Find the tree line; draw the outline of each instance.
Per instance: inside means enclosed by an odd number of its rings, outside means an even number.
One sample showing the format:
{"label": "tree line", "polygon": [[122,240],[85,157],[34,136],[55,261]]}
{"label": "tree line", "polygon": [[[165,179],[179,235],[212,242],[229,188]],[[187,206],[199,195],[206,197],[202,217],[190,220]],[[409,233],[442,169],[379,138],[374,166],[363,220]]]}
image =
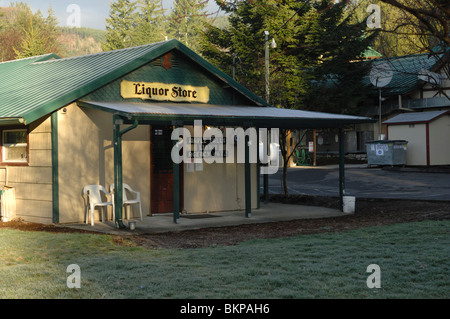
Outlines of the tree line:
{"label": "tree line", "polygon": [[[439,43],[448,48],[448,28],[449,6],[445,0],[381,0],[378,4],[381,8],[382,28],[372,29],[367,27],[368,7],[374,0],[341,1],[327,0],[214,0],[228,21],[225,27],[214,26],[207,11],[208,0],[174,0],[172,10],[164,9],[160,0],[111,0],[109,16],[105,21],[106,31],[102,47],[104,51],[126,48],[176,38],[260,96],[267,96],[269,103],[279,107],[341,113],[356,113],[369,88],[363,86],[361,79],[368,73],[367,64],[354,62],[366,60],[368,49],[372,47],[384,56],[393,56],[429,51]],[[54,11],[50,7],[45,18],[40,11],[33,13],[28,5],[18,2],[0,10],[0,57],[2,61],[47,53],[61,54],[61,46],[57,39],[60,33]],[[267,45],[272,43],[277,45],[269,48],[269,83],[265,83],[266,62],[265,51]],[[266,44],[265,32],[269,34]]]}
{"label": "tree line", "polygon": [[61,50],[61,46],[58,41],[59,32],[57,26],[57,19],[52,8],[49,7],[46,18],[39,9],[34,14],[28,4],[18,2],[12,4],[6,8],[0,8],[0,61],[5,61],[50,53],[58,54]]}
{"label": "tree line", "polygon": [[195,51],[199,51],[199,40],[208,23],[209,14],[206,10],[208,0],[175,0],[173,9],[169,11],[164,9],[160,0],[117,0],[111,3],[109,16],[106,20],[106,41],[102,46],[105,51],[118,49],[146,44],[166,40],[164,39],[173,38],[177,39],[185,44]]}
{"label": "tree line", "polygon": [[[447,52],[450,44],[450,5],[448,0],[353,0],[214,0],[226,17],[228,23],[221,27],[213,25],[207,10],[208,0],[174,0],[172,11],[164,9],[160,0],[111,0],[109,16],[106,20],[106,39],[101,46],[104,51],[127,48],[175,38],[227,73],[256,94],[265,97],[270,104],[279,107],[336,113],[357,114],[362,103],[367,97],[371,88],[364,85],[362,79],[368,74],[370,63],[356,63],[370,59],[371,47],[386,57],[427,52],[431,54]],[[47,18],[42,17],[41,12],[33,13],[26,4],[16,3],[7,10],[0,11],[0,59],[5,60],[59,51],[57,22],[53,11],[49,8]],[[374,14],[368,9],[370,4],[376,4],[380,11],[376,18],[381,20],[380,27],[368,28],[367,20]],[[286,145],[281,145],[285,165],[291,154],[286,154]],[[269,81],[265,81],[268,67]],[[280,142],[286,142],[286,138],[281,137]],[[266,50],[270,53],[267,59]]]}

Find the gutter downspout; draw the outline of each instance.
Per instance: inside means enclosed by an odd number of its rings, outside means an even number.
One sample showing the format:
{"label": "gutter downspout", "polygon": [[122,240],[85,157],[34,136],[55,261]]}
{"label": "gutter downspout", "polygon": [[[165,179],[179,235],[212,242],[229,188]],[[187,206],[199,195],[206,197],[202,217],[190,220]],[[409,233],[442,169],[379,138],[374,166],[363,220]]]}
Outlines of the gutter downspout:
{"label": "gutter downspout", "polygon": [[134,120],[134,124],[121,131],[119,126],[123,124],[123,119],[119,115],[115,114],[113,116],[113,134],[114,156],[114,205],[115,223],[117,228],[121,229],[125,229],[126,227],[123,223],[122,219],[123,207],[123,177],[122,173],[123,169],[122,162],[122,136],[128,132],[136,128],[139,124],[138,120]]}

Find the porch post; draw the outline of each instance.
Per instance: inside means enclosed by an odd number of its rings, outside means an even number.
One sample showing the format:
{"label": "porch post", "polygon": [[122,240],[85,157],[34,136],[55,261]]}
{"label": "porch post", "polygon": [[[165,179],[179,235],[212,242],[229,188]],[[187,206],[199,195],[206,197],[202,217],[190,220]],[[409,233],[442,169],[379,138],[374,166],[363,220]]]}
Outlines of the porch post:
{"label": "porch post", "polygon": [[51,114],[51,133],[52,155],[52,219],[53,223],[59,223],[60,218],[59,213],[59,164],[58,155],[59,157],[58,150],[58,111],[56,111]]}
{"label": "porch post", "polygon": [[[264,194],[264,202],[266,205],[269,201],[269,176],[268,174],[264,174],[263,176]],[[270,145],[271,143],[269,130],[267,130],[266,135],[267,133],[266,139],[267,143],[266,144],[267,146],[265,150],[266,153],[263,155],[268,156],[269,153],[270,155]],[[269,161],[266,165],[268,166],[270,165]]]}
{"label": "porch post", "polygon": [[122,165],[122,138],[120,132],[120,125],[124,122],[118,116],[114,115],[113,118],[113,134],[114,156],[114,205],[115,223],[117,228],[122,229],[126,228],[122,220],[123,198],[123,194],[122,190],[123,186]]}
{"label": "porch post", "polygon": [[256,166],[257,170],[256,177],[257,195],[257,209],[261,208],[260,207],[260,174],[260,166],[259,147],[259,128],[256,129],[257,135],[257,148],[256,146],[257,152],[257,162]]}
{"label": "porch post", "polygon": [[246,209],[245,214],[247,218],[251,217],[251,168],[249,156],[249,136],[245,134],[245,211]]}
{"label": "porch post", "polygon": [[[173,215],[173,219],[174,223],[178,224],[180,219],[180,164],[176,161],[172,160],[173,164]],[[176,147],[178,140],[174,140],[173,142],[173,146]],[[174,124],[173,129],[176,129],[176,126]],[[179,155],[179,152],[176,153]]]}
{"label": "porch post", "polygon": [[123,211],[123,181],[122,150],[122,135],[132,130],[137,127],[139,123],[136,119],[133,124],[122,131],[120,129],[121,124],[123,124],[123,120],[117,115],[113,115],[113,133],[114,155],[114,209],[116,228],[123,229],[127,227],[123,223],[122,217]]}
{"label": "porch post", "polygon": [[343,197],[345,194],[345,147],[344,134],[344,130],[342,126],[339,129],[339,187],[340,207],[343,212]]}

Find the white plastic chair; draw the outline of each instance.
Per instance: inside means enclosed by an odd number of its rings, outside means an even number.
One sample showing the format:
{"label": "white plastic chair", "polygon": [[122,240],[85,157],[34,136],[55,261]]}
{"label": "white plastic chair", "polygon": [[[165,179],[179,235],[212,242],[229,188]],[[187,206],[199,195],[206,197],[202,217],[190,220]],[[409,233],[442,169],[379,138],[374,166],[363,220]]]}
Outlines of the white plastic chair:
{"label": "white plastic chair", "polygon": [[94,226],[94,215],[95,209],[98,205],[101,209],[102,213],[102,223],[105,219],[105,214],[104,210],[110,205],[113,205],[112,201],[103,201],[101,194],[102,191],[106,196],[111,196],[111,194],[107,192],[106,188],[101,185],[88,185],[83,188],[83,194],[88,196],[88,202],[86,206],[86,210],[85,221],[87,225],[89,221],[89,212],[90,210],[91,221],[91,225]]}
{"label": "white plastic chair", "polygon": [[[139,204],[140,216],[141,221],[143,221],[142,208],[141,203],[140,192],[136,191],[135,191],[127,184],[123,183],[123,204],[126,209],[127,217],[126,219],[129,219],[127,206],[129,207],[134,204]],[[114,211],[115,211],[114,207],[114,184],[110,184],[110,193],[112,194],[113,210]],[[127,193],[128,192],[134,196],[134,198],[132,199],[128,198]]]}

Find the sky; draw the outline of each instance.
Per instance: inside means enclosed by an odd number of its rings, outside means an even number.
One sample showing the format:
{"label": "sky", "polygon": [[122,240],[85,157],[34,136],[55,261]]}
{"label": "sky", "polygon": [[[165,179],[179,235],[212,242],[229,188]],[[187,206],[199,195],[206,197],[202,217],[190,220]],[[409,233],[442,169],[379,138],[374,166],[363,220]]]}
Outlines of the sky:
{"label": "sky", "polygon": [[[33,11],[41,10],[44,16],[46,16],[50,4],[55,12],[60,26],[67,26],[77,20],[73,19],[75,12],[72,5],[77,5],[80,10],[80,18],[79,23],[81,27],[86,27],[105,30],[105,19],[109,14],[110,4],[110,0],[0,0],[0,7],[5,7],[9,6],[11,2],[24,2],[29,4]],[[214,12],[218,10],[214,0],[209,0],[208,12]],[[173,0],[163,0],[163,6],[165,9],[169,9],[173,7]]]}

